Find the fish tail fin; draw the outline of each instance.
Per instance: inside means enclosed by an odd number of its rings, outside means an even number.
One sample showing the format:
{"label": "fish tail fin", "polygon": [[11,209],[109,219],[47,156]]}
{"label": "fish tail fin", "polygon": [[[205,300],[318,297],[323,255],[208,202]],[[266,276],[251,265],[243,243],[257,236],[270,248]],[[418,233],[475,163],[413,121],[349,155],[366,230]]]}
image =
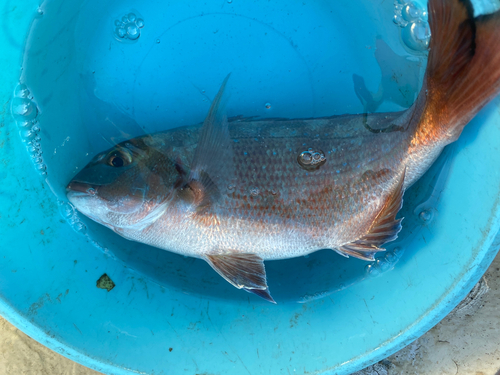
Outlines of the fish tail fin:
{"label": "fish tail fin", "polygon": [[448,144],[458,139],[464,127],[476,114],[483,107],[500,92],[500,10],[491,14],[474,17],[474,10],[470,0],[429,0],[429,22],[431,30],[431,37],[426,76],[420,96],[425,105],[418,130],[421,139],[434,140]]}

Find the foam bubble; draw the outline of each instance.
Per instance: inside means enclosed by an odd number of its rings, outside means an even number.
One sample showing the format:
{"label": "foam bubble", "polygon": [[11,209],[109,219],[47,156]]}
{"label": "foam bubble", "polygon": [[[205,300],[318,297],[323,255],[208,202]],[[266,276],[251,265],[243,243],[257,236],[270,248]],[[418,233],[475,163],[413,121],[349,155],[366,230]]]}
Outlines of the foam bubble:
{"label": "foam bubble", "polygon": [[312,147],[307,150],[300,153],[297,159],[300,166],[307,170],[316,169],[323,165],[326,161],[326,157],[323,151],[319,150],[314,150]]}
{"label": "foam bubble", "polygon": [[375,277],[380,275],[394,268],[394,267],[401,257],[405,250],[399,247],[395,247],[392,251],[388,251],[385,255],[376,259],[376,261],[365,267],[365,271],[369,277]]}
{"label": "foam bubble", "polygon": [[408,2],[401,0],[396,0],[394,6],[394,11],[393,22],[397,25],[402,28],[401,35],[403,41],[406,46],[412,50],[417,52],[424,51],[429,48],[430,34],[430,28],[428,22],[428,12],[412,1]]}
{"label": "foam bubble", "polygon": [[84,223],[79,219],[78,214],[76,210],[72,204],[66,201],[58,201],[60,215],[72,228],[74,230],[78,233],[86,235],[87,229]]}
{"label": "foam bubble", "polygon": [[124,40],[132,41],[136,41],[140,36],[140,29],[144,27],[144,20],[137,17],[136,13],[131,12],[114,21],[115,30],[114,31],[115,37],[119,40],[126,41]]}
{"label": "foam bubble", "polygon": [[39,174],[46,175],[46,164],[35,162],[42,155],[41,144],[41,138],[38,134],[40,131],[40,125],[38,124],[37,117],[39,113],[39,110],[29,89],[25,84],[19,83],[14,90],[14,96],[11,105],[11,113],[20,131],[21,140],[26,143],[27,150],[34,162],[34,165]]}

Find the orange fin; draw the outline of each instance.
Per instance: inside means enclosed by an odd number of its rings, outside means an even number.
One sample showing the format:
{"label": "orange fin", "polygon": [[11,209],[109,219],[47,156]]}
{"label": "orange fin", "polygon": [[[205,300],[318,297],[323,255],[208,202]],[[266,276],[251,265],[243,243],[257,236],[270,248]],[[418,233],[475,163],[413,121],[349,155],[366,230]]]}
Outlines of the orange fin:
{"label": "orange fin", "polygon": [[380,246],[397,238],[397,235],[401,229],[401,223],[402,219],[396,219],[396,216],[403,205],[404,183],[406,168],[402,174],[398,183],[392,195],[388,197],[381,210],[373,222],[368,232],[357,240],[339,247],[336,251],[345,256],[352,256],[360,259],[374,261],[374,253],[386,250]]}
{"label": "orange fin", "polygon": [[424,137],[433,137],[437,139],[445,139],[447,144],[455,141],[460,135],[464,127],[475,115],[483,107],[500,92],[500,11],[474,18],[474,10],[470,0],[429,0],[429,22],[431,30],[431,38],[425,83],[420,94],[421,99],[425,98],[426,107],[422,123]]}
{"label": "orange fin", "polygon": [[254,254],[246,253],[229,253],[227,254],[207,255],[205,259],[212,267],[219,274],[227,281],[238,289],[243,289],[260,297],[272,303],[276,303],[271,296],[267,285],[265,269],[263,259]]}

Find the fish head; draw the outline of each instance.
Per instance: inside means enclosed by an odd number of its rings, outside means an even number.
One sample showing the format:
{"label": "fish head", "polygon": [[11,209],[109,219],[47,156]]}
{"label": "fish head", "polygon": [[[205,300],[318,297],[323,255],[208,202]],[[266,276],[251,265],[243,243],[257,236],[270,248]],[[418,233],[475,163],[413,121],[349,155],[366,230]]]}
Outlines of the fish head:
{"label": "fish head", "polygon": [[93,220],[114,230],[123,232],[126,228],[136,229],[148,225],[158,218],[166,209],[172,197],[176,187],[182,179],[182,172],[178,165],[159,148],[151,145],[146,138],[137,138],[119,144],[114,147],[95,156],[71,181],[66,188],[69,201],[82,213]]}

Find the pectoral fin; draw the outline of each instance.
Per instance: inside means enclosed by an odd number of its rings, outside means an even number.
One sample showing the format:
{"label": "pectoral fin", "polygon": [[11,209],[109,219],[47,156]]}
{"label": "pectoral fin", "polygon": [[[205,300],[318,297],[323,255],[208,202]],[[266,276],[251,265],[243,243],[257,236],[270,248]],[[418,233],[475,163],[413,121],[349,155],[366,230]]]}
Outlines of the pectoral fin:
{"label": "pectoral fin", "polygon": [[402,174],[398,183],[392,194],[388,196],[382,208],[372,224],[368,232],[357,240],[339,247],[336,251],[345,256],[352,256],[364,260],[373,261],[375,253],[386,250],[380,246],[397,238],[397,235],[401,229],[401,223],[402,219],[396,219],[396,216],[403,205],[404,183],[406,168]]}
{"label": "pectoral fin", "polygon": [[207,255],[205,259],[212,267],[219,274],[226,280],[238,289],[243,289],[260,297],[272,303],[276,303],[271,296],[267,285],[265,269],[263,259],[254,254],[244,253],[229,253],[227,254]]}

